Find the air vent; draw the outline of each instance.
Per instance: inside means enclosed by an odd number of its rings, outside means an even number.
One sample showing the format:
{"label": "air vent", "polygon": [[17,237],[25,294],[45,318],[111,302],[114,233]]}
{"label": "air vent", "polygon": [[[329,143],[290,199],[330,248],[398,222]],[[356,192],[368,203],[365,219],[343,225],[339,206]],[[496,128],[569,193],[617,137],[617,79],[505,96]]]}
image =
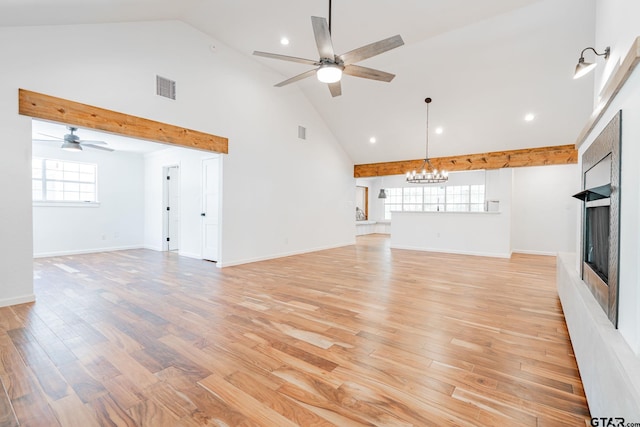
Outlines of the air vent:
{"label": "air vent", "polygon": [[172,80],[160,76],[156,76],[156,91],[157,95],[165,97],[174,100],[176,99],[176,82]]}
{"label": "air vent", "polygon": [[304,140],[306,140],[306,128],[302,126],[298,126],[298,138]]}

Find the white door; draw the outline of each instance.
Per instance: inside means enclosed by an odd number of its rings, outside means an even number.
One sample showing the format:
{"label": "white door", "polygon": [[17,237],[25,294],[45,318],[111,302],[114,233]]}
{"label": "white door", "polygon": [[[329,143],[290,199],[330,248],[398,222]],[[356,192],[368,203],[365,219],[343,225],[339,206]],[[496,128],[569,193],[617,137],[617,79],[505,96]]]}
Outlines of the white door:
{"label": "white door", "polygon": [[219,175],[220,169],[219,162],[219,158],[207,159],[203,161],[203,208],[202,212],[203,228],[203,259],[213,261],[218,261],[219,229]]}
{"label": "white door", "polygon": [[165,169],[167,171],[166,175],[167,203],[166,207],[167,229],[167,250],[172,251],[179,249],[180,241],[180,208],[180,185],[179,166],[172,166]]}

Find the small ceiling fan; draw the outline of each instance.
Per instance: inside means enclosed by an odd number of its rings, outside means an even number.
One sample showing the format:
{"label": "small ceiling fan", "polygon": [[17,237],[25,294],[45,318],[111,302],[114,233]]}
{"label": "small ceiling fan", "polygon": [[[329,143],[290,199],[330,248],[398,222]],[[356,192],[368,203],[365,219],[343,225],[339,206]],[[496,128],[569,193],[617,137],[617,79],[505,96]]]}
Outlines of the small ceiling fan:
{"label": "small ceiling fan", "polygon": [[[74,133],[78,130],[76,127],[68,126],[69,134],[65,134],[63,138],[59,137],[40,133],[41,135],[64,141],[61,147],[63,150],[72,151],[82,151],[84,147],[111,152],[115,150],[101,145],[107,145],[107,143],[103,141],[82,140]],[[36,141],[51,142],[51,140],[34,140]]]}
{"label": "small ceiling fan", "polygon": [[341,95],[341,85],[340,81],[343,73],[352,76],[387,82],[391,81],[396,76],[393,74],[357,65],[354,64],[403,45],[404,42],[399,34],[361,47],[340,55],[335,55],[331,37],[331,0],[329,0],[329,23],[325,18],[312,16],[311,20],[319,55],[319,61],[258,51],[254,51],[253,55],[316,66],[317,68],[310,70],[274,85],[278,88],[298,81],[316,74],[319,81],[327,83],[332,96],[336,97]]}

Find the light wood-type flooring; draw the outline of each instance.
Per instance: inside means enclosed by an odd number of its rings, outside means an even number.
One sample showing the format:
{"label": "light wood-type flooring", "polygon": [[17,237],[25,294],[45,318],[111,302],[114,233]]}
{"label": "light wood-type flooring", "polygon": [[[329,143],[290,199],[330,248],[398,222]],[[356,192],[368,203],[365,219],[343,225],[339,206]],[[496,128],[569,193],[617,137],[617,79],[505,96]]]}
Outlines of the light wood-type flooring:
{"label": "light wood-type flooring", "polygon": [[555,258],[515,254],[510,260],[389,249],[386,236],[359,236],[357,245],[217,270],[215,264],[145,249],[34,260],[37,303],[0,308],[0,425],[42,426],[328,426],[449,426],[584,426],[589,414],[555,286]]}

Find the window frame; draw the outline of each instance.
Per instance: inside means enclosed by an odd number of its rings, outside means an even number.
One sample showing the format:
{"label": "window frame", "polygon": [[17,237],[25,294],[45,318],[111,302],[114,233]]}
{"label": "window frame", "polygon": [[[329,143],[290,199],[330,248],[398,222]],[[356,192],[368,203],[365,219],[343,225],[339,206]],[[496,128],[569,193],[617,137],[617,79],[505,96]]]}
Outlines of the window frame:
{"label": "window frame", "polygon": [[[83,162],[55,158],[41,157],[32,157],[32,200],[33,206],[52,206],[75,207],[96,207],[100,206],[100,202],[98,198],[98,167],[97,163]],[[62,188],[61,192],[64,198],[64,193],[73,193],[78,195],[78,200],[65,200],[47,199],[47,187],[49,183],[62,184]],[[53,171],[47,168],[47,162],[57,162],[61,163],[61,167],[57,172],[62,172],[62,178],[53,178],[47,176],[47,171]],[[81,180],[82,168],[88,166],[92,168],[92,172],[84,172],[93,175],[93,181]],[[78,171],[67,171],[65,166],[71,164],[77,167]],[[65,191],[65,185],[77,185],[77,191],[71,190]],[[93,185],[93,191],[82,191],[82,185]],[[77,179],[65,179],[65,172],[72,175],[77,173]],[[81,200],[82,195],[91,193],[93,200]],[[36,191],[40,191],[40,199],[34,199],[34,195]],[[34,175],[35,170],[40,170],[41,173],[39,177]],[[40,183],[39,190],[34,187],[36,182]]]}
{"label": "window frame", "polygon": [[[387,193],[387,197],[384,202],[384,220],[391,220],[391,211],[414,212],[450,212],[479,213],[486,212],[486,188],[485,184],[464,184],[462,185],[436,185],[420,187],[409,186],[390,188],[384,189]],[[421,203],[404,202],[408,199],[416,195],[405,195],[405,189],[411,189],[410,193],[415,193],[416,187],[421,189]],[[465,209],[451,209],[454,207],[462,207]],[[405,209],[405,205],[411,206],[411,209]],[[420,209],[414,209],[416,205],[420,205]],[[433,191],[434,187],[442,191]],[[473,201],[479,199],[483,200],[481,202]],[[429,194],[427,195],[427,189],[429,189]]]}

